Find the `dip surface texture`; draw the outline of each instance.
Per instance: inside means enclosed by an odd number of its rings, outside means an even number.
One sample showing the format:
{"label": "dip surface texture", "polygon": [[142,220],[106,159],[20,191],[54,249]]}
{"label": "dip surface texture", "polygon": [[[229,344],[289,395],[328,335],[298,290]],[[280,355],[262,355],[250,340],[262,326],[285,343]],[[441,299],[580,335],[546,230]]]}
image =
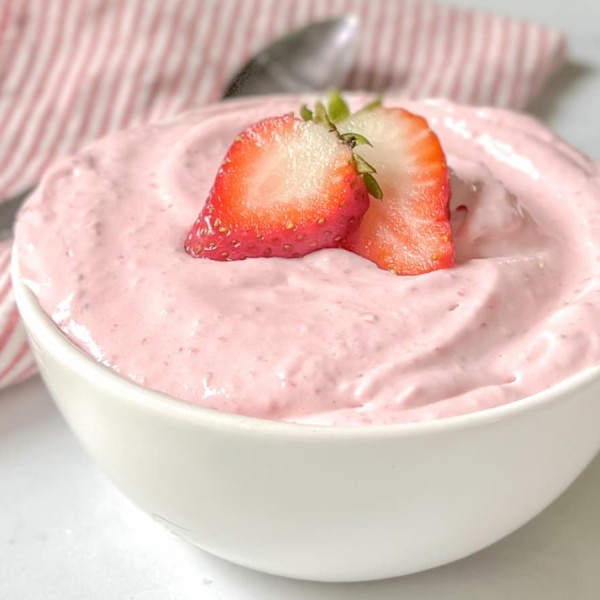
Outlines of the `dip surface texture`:
{"label": "dip surface texture", "polygon": [[17,223],[16,242],[21,273],[48,314],[73,342],[104,365],[141,385],[202,406],[255,417],[325,425],[385,424],[432,419],[474,412],[524,398],[600,362],[600,174],[597,165],[566,145],[530,118],[503,111],[460,107],[444,102],[417,103],[386,101],[425,116],[440,137],[452,171],[452,215],[457,267],[412,277],[398,277],[343,249],[321,250],[298,259],[259,258],[233,262],[193,259],[184,252],[183,242],[205,199],[227,148],[242,129],[259,119],[298,109],[299,99],[273,98],[226,103],[193,112],[168,123],[135,128],[111,135],[52,167],[24,208]]}

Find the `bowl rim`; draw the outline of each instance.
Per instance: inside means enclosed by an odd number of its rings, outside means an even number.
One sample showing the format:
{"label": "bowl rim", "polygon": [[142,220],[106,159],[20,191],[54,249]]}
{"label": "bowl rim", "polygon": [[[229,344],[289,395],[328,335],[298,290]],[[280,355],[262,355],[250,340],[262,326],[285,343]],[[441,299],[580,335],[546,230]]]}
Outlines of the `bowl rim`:
{"label": "bowl rim", "polygon": [[15,299],[27,332],[40,339],[44,347],[56,349],[53,354],[66,366],[99,387],[108,388],[121,397],[124,402],[133,403],[144,410],[161,413],[165,417],[183,420],[190,424],[198,423],[224,430],[251,432],[268,436],[283,436],[291,438],[346,439],[398,438],[446,433],[451,431],[469,429],[497,423],[549,407],[590,384],[595,380],[600,380],[600,365],[588,368],[546,389],[532,395],[506,404],[461,415],[407,423],[359,425],[352,426],[318,425],[271,420],[223,412],[198,405],[143,386],[125,378],[107,366],[100,363],[72,342],[60,329],[43,309],[31,287],[20,275],[17,246],[14,242],[10,270]]}

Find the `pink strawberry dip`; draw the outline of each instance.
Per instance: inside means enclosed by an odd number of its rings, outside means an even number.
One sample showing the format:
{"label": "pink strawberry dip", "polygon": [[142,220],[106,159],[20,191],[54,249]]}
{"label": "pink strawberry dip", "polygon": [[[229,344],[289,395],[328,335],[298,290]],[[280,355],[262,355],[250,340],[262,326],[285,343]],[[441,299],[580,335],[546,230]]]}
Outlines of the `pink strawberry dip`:
{"label": "pink strawberry dip", "polygon": [[139,127],[111,135],[52,167],[21,213],[16,230],[16,247],[22,277],[66,336],[96,360],[138,384],[208,408],[260,418],[321,425],[387,424],[443,418],[478,411],[522,399],[600,362],[600,171],[597,165],[556,138],[532,119],[505,111],[461,107],[442,101],[413,103],[385,100],[425,116],[442,141],[452,172],[452,215],[457,267],[417,276],[398,277],[341,248],[322,250],[297,259],[260,258],[226,263],[189,257],[183,249],[184,240],[201,207],[228,146],[242,129],[264,117],[299,109],[300,99],[279,98],[231,102],[201,109],[164,124]]}

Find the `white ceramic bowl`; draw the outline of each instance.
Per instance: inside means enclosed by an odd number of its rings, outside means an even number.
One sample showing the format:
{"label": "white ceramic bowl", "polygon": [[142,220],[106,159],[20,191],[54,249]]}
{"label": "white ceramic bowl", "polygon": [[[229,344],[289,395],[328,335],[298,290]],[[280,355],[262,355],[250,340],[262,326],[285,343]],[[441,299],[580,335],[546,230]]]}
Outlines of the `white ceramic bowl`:
{"label": "white ceramic bowl", "polygon": [[236,563],[273,574],[324,581],[357,581],[397,576],[441,565],[478,551],[517,529],[553,501],[586,466],[600,447],[600,367],[589,370],[542,393],[504,407],[428,423],[357,428],[301,426],[224,414],[194,406],[140,387],[100,365],[68,341],[43,312],[31,291],[19,281],[17,260],[13,261],[14,292],[44,379],[61,412],[84,447],[114,481],[138,505],[170,529],[208,551]]}

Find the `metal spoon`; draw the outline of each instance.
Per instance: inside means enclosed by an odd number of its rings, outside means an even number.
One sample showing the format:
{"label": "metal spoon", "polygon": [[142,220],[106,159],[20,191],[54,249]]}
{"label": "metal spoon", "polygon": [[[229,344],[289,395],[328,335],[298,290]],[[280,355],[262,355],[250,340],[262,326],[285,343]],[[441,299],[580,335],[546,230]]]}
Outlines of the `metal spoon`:
{"label": "metal spoon", "polygon": [[[232,79],[225,88],[222,99],[252,95],[260,95],[274,93],[295,93],[311,91],[322,91],[328,88],[342,86],[354,61],[358,39],[358,19],[354,16],[344,16],[308,25],[280,38],[252,57]],[[21,205],[34,188],[30,188],[18,193],[0,204],[0,240],[10,236],[16,215]]]}
{"label": "metal spoon", "polygon": [[354,61],[358,38],[358,18],[352,15],[315,23],[284,36],[257,54],[238,72],[225,89],[223,98],[281,92],[295,93],[309,91],[320,91],[343,84]]}

